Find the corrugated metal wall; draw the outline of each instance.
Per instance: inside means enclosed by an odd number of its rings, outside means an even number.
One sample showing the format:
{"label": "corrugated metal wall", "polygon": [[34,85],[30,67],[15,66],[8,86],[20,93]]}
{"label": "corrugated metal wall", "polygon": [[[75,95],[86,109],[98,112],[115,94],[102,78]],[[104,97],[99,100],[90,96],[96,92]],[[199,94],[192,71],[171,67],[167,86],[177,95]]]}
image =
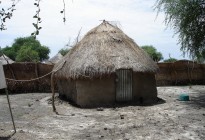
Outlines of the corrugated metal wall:
{"label": "corrugated metal wall", "polygon": [[116,71],[117,76],[116,83],[116,101],[128,101],[132,100],[132,70],[128,69],[120,69]]}

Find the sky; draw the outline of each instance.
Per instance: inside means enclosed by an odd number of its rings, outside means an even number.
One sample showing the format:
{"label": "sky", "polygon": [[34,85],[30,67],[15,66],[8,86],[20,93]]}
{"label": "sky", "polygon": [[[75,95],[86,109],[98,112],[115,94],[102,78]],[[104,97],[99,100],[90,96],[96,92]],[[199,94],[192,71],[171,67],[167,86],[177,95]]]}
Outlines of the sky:
{"label": "sky", "polygon": [[[80,36],[83,37],[88,31],[97,26],[105,19],[105,20],[117,25],[121,28],[121,30],[136,42],[139,46],[148,45],[153,45],[157,50],[163,54],[164,59],[168,59],[170,56],[174,58],[181,59],[187,59],[187,57],[184,58],[180,49],[180,45],[178,44],[178,40],[177,35],[174,35],[174,31],[170,28],[165,26],[164,19],[165,18],[164,13],[159,13],[157,17],[157,11],[153,11],[153,7],[156,1],[157,0],[65,0],[66,4],[66,23],[63,22],[63,16],[60,12],[63,8],[63,0],[41,0],[40,5],[41,10],[40,15],[42,22],[40,25],[42,28],[37,38],[42,44],[50,48],[51,52],[49,57],[53,57],[60,49],[65,48],[65,45],[69,43],[72,44],[80,31]],[[16,9],[11,19],[6,21],[7,30],[0,31],[0,46],[3,48],[7,46],[11,46],[15,38],[22,37],[30,36],[31,33],[35,31],[32,23],[36,21],[33,18],[37,9],[34,5],[34,0],[20,0],[20,2],[16,5]],[[11,5],[11,0],[1,0],[0,8],[6,8]]]}

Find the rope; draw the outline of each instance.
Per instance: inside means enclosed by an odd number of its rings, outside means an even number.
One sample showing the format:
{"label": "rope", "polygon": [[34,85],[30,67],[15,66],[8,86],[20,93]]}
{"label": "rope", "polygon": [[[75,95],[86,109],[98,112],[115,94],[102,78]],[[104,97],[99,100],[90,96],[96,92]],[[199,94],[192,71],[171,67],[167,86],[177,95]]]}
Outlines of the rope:
{"label": "rope", "polygon": [[[28,80],[19,80],[7,78],[5,78],[6,80],[20,82],[29,82],[38,80],[43,78],[49,75],[54,72],[54,73],[61,69],[61,68],[58,67],[61,66],[62,67],[66,61],[65,60],[54,70],[53,70],[50,72],[40,77]],[[0,54],[1,52],[4,58],[7,62],[7,64],[9,64],[8,60],[5,58],[4,54],[1,50],[0,48]],[[60,65],[63,64],[62,66]],[[58,70],[58,68],[59,68],[59,69]]]}
{"label": "rope", "polygon": [[5,79],[10,81],[23,82],[28,82],[38,80],[43,78],[51,74],[53,71],[50,72],[40,77],[28,80],[18,80],[6,78]]}
{"label": "rope", "polygon": [[[5,78],[6,80],[9,80],[9,81],[16,81],[16,82],[31,82],[31,81],[35,81],[41,79],[51,74],[51,73],[54,73],[61,69],[61,68],[64,64],[66,61],[63,61],[56,69],[51,71],[52,71],[40,77],[42,77],[34,78],[34,79],[30,79],[30,80],[15,80],[15,79]],[[61,66],[62,63],[63,65]],[[60,66],[61,66],[61,67]],[[60,68],[59,67],[60,67]]]}

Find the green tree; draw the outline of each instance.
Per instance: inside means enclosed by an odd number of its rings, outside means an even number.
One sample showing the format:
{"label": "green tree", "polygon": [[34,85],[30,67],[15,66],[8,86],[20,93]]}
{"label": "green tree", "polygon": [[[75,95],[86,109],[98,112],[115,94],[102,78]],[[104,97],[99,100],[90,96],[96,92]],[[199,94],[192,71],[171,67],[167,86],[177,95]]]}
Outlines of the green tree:
{"label": "green tree", "polygon": [[22,46],[20,50],[18,52],[16,59],[17,62],[38,62],[40,59],[38,52],[37,52],[34,50],[33,50],[31,46]]}
{"label": "green tree", "polygon": [[171,25],[171,27],[175,30],[175,34],[179,34],[179,42],[181,45],[181,49],[184,53],[185,55],[186,51],[190,56],[194,58],[197,55],[202,53],[205,49],[205,2],[204,0],[157,0],[155,7],[155,8],[159,11],[157,12],[164,11],[166,16],[165,21],[166,25]]}
{"label": "green tree", "polygon": [[69,51],[69,49],[65,48],[67,49],[60,49],[59,52],[62,56],[65,56]]}
{"label": "green tree", "polygon": [[[35,55],[37,52],[39,59],[39,61],[41,61],[45,60],[49,58],[50,49],[48,47],[44,46],[42,46],[40,42],[36,39],[34,37],[30,36],[31,37],[21,37],[14,40],[14,42],[11,47],[6,46],[8,47],[2,49],[2,50],[5,54],[6,55],[11,58],[11,59],[15,61],[19,61],[21,59],[16,60],[18,55],[19,55],[20,51],[23,47],[24,52],[25,51],[25,47],[30,47],[28,48],[34,51],[30,51],[26,50],[31,53],[36,52]],[[30,55],[29,52],[28,55]],[[21,57],[22,59],[22,56]]]}
{"label": "green tree", "polygon": [[203,50],[202,53],[197,53],[196,56],[195,60],[199,63],[204,63],[205,61],[205,50]]}
{"label": "green tree", "polygon": [[41,62],[45,60],[49,59],[49,57],[50,49],[48,47],[44,46],[40,46],[38,47],[35,49],[36,48],[31,48],[34,49],[37,53],[38,51],[39,57]]}
{"label": "green tree", "polygon": [[167,63],[175,62],[178,60],[174,58],[170,58],[163,61]]}
{"label": "green tree", "polygon": [[161,53],[159,52],[157,52],[156,48],[151,45],[144,45],[146,46],[141,46],[142,49],[149,54],[150,57],[156,62],[157,62],[163,59],[163,57]]}
{"label": "green tree", "polygon": [[16,53],[14,49],[8,46],[6,46],[6,47],[2,49],[2,52],[7,55],[10,59],[15,60],[16,56]]}

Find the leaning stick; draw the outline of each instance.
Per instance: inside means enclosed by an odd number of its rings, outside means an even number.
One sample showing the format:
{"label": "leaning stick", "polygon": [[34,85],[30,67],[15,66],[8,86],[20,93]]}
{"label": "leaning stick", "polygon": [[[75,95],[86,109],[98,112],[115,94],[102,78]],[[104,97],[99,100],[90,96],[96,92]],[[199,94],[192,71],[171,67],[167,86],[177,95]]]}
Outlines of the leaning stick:
{"label": "leaning stick", "polygon": [[10,115],[11,113],[12,124],[13,122],[14,133],[16,133],[16,129],[14,121],[12,112],[10,103],[7,87],[5,90],[7,96],[7,100],[9,105]]}
{"label": "leaning stick", "polygon": [[52,104],[53,110],[56,114],[57,113],[54,101],[55,97],[55,89],[54,85],[55,87],[54,80],[54,73],[52,73],[51,76],[51,84],[52,98]]}

